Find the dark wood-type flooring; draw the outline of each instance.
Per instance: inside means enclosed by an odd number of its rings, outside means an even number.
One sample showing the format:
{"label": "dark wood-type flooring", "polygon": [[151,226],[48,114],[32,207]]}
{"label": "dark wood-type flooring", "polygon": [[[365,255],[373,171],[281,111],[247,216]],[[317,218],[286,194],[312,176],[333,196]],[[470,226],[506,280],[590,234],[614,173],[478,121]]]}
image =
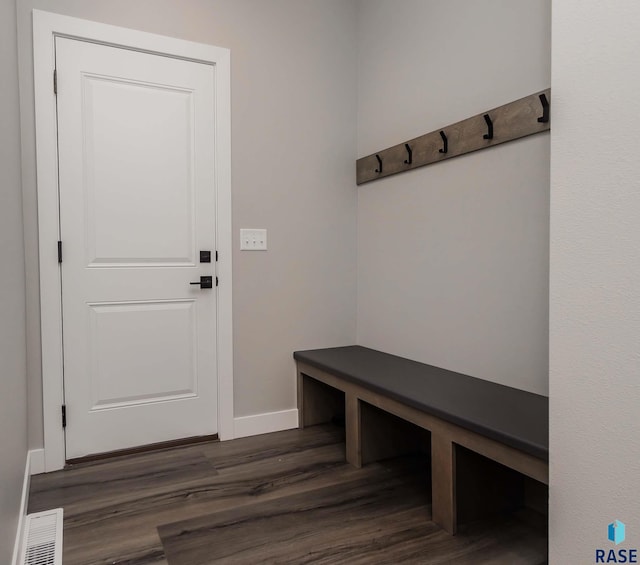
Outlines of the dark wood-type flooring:
{"label": "dark wood-type flooring", "polygon": [[133,565],[202,565],[212,563],[325,563],[374,564],[425,563],[536,565],[546,562],[547,546],[546,529],[525,513],[467,524],[454,538],[430,522],[428,461],[418,455],[371,464],[357,470],[345,462],[343,430],[332,426],[306,428],[226,442],[205,443],[80,464],[66,470],[32,477],[29,513],[64,506],[64,565],[124,564]]}

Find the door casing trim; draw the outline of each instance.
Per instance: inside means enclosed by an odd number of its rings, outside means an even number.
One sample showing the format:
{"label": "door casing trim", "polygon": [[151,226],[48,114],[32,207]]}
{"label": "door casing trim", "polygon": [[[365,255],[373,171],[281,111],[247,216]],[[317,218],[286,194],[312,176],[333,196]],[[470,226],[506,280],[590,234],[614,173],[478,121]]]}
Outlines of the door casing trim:
{"label": "door casing trim", "polygon": [[53,73],[55,65],[55,38],[60,36],[214,65],[216,69],[215,97],[216,103],[216,237],[219,260],[216,266],[220,283],[217,290],[218,434],[221,440],[234,439],[233,390],[232,269],[231,154],[230,115],[230,53],[227,49],[37,10],[33,10],[34,87],[36,131],[40,290],[44,442],[45,472],[62,469],[65,463],[65,437],[61,422],[61,408],[64,397],[63,367],[61,283],[57,247],[60,231],[59,218],[56,101],[53,89]]}

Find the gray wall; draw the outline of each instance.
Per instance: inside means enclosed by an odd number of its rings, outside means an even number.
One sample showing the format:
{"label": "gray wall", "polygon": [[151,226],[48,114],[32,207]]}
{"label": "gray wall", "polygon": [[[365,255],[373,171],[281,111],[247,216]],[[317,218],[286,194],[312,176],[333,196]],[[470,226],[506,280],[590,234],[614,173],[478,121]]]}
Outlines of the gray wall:
{"label": "gray wall", "polygon": [[[38,265],[33,102],[31,12],[34,8],[230,48],[232,60],[232,153],[234,268],[235,417],[295,408],[294,368],[291,354],[295,349],[339,345],[355,342],[356,249],[355,128],[356,112],[355,43],[355,3],[342,0],[182,0],[97,0],[26,0],[19,2],[18,14],[23,130],[23,167],[28,314],[30,446],[42,446],[42,399],[40,365]],[[265,253],[239,252],[239,228],[268,228],[269,251]]]}
{"label": "gray wall", "polygon": [[607,540],[607,525],[616,518],[627,525],[627,541],[617,548],[640,548],[640,389],[638,372],[640,355],[640,127],[640,80],[638,70],[640,4],[635,0],[602,3],[570,0],[553,3],[553,90],[554,110],[551,157],[550,416],[550,563],[594,563],[596,548],[614,548]]}
{"label": "gray wall", "polygon": [[17,526],[27,450],[26,369],[25,348],[25,299],[21,187],[20,170],[20,144],[17,54],[16,35],[15,0],[1,0],[0,5],[0,104],[0,289],[0,563],[10,563]]}
{"label": "gray wall", "polygon": [[[539,135],[361,186],[358,190],[358,343],[364,345],[541,394],[548,393],[548,289],[549,133]],[[358,157],[364,156],[550,86],[550,0],[485,0],[481,2],[418,0],[360,0],[358,4]]]}

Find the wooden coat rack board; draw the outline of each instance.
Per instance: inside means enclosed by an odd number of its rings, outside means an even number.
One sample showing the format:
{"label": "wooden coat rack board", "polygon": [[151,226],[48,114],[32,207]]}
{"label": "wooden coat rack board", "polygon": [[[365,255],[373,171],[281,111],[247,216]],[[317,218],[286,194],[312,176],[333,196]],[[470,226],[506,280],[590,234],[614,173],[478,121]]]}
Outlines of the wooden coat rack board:
{"label": "wooden coat rack board", "polygon": [[361,184],[496,145],[550,129],[550,88],[504,105],[400,144],[388,148],[357,160],[357,185]]}

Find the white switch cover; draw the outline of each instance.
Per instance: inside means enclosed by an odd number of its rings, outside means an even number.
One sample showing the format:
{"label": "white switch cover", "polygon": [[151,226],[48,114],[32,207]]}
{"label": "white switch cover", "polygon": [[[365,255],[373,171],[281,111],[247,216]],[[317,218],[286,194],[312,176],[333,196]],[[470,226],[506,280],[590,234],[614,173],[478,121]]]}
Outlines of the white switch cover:
{"label": "white switch cover", "polygon": [[240,250],[267,250],[267,229],[240,229],[241,246]]}

